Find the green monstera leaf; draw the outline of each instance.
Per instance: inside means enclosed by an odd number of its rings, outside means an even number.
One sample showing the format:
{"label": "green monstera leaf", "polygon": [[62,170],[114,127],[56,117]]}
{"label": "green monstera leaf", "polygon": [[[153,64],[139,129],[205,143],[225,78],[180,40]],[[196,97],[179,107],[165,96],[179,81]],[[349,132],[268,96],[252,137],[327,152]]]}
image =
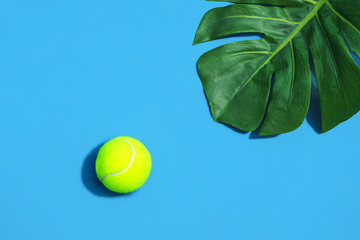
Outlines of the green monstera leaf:
{"label": "green monstera leaf", "polygon": [[360,57],[360,0],[224,0],[211,0],[214,1],[235,3],[228,6],[213,9],[205,14],[196,33],[194,44],[243,33],[260,33],[265,36],[261,39],[250,40],[230,43],[211,50],[200,57],[197,65],[199,75],[215,121],[226,123],[244,131],[254,131],[262,123],[259,135],[273,135],[289,132],[297,128],[303,123],[309,108],[311,89],[311,74],[309,62],[309,55],[313,58],[317,89],[320,99],[322,131],[326,132],[356,114],[360,109],[360,70],[352,56],[350,50]]}

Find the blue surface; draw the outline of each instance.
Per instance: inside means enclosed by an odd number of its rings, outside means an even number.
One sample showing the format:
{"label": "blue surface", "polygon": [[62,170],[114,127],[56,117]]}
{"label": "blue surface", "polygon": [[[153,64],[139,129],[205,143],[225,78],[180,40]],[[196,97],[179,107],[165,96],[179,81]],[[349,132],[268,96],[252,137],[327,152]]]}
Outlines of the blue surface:
{"label": "blue surface", "polygon": [[[195,66],[198,56],[215,46],[233,40],[223,40],[192,47],[192,41],[197,27],[204,13],[213,7],[225,4],[200,1],[159,0],[155,1],[119,1],[81,0],[77,1],[49,0],[32,1],[19,0],[0,2],[0,92],[0,140],[1,170],[0,239],[226,239],[267,240],[334,239],[358,240],[360,236],[360,150],[359,146],[360,114],[326,134],[320,135],[316,132],[317,125],[316,102],[312,107],[312,113],[299,129],[291,133],[271,138],[257,138],[252,134],[244,134],[212,121]],[[114,136],[127,135],[140,139],[152,153],[153,167],[150,178],[141,189],[131,194],[118,196],[106,191],[94,176],[94,162],[98,146]]]}

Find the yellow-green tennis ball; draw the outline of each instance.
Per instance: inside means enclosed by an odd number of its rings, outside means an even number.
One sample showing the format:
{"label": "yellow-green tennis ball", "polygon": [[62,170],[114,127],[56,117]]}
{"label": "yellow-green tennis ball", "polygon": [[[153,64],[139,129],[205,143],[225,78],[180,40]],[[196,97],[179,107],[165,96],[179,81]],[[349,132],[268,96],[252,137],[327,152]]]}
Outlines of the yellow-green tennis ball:
{"label": "yellow-green tennis ball", "polygon": [[96,171],[98,179],[110,190],[119,193],[126,193],[134,191],[141,187],[146,181],[150,175],[152,163],[150,154],[146,147],[139,141],[130,137],[123,136],[114,138],[105,143],[99,150],[96,161]]}

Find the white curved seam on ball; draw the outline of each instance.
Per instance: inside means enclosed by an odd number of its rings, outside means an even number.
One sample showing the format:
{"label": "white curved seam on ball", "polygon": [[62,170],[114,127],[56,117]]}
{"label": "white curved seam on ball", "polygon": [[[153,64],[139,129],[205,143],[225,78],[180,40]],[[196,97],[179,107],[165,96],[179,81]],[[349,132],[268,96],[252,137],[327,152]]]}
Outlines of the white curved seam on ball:
{"label": "white curved seam on ball", "polygon": [[125,169],[118,173],[110,174],[104,176],[101,180],[102,182],[106,177],[119,175],[127,171],[132,165],[134,161],[135,155],[135,150],[133,145],[127,140],[120,138],[117,140],[122,140],[127,142],[127,144],[128,142],[131,148],[133,153],[132,158],[129,164]]}

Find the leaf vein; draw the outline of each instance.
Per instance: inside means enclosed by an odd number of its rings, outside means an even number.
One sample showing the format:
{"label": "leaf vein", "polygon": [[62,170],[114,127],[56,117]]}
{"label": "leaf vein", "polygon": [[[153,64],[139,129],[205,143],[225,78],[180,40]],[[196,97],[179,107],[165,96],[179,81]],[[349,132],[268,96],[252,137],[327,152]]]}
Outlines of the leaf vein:
{"label": "leaf vein", "polygon": [[304,0],[307,2],[315,5],[316,4],[319,2],[312,0]]}
{"label": "leaf vein", "polygon": [[235,15],[236,16],[230,16],[221,18],[216,21],[219,21],[230,18],[246,18],[261,19],[272,20],[276,21],[280,21],[289,23],[294,24],[296,25],[300,23],[301,22],[297,22],[284,19],[278,18],[263,17],[247,15],[243,15],[239,16]]}
{"label": "leaf vein", "polygon": [[272,54],[272,52],[264,51],[249,51],[247,52],[242,52],[234,54],[228,55],[225,57],[230,57],[238,55],[251,54]]}

